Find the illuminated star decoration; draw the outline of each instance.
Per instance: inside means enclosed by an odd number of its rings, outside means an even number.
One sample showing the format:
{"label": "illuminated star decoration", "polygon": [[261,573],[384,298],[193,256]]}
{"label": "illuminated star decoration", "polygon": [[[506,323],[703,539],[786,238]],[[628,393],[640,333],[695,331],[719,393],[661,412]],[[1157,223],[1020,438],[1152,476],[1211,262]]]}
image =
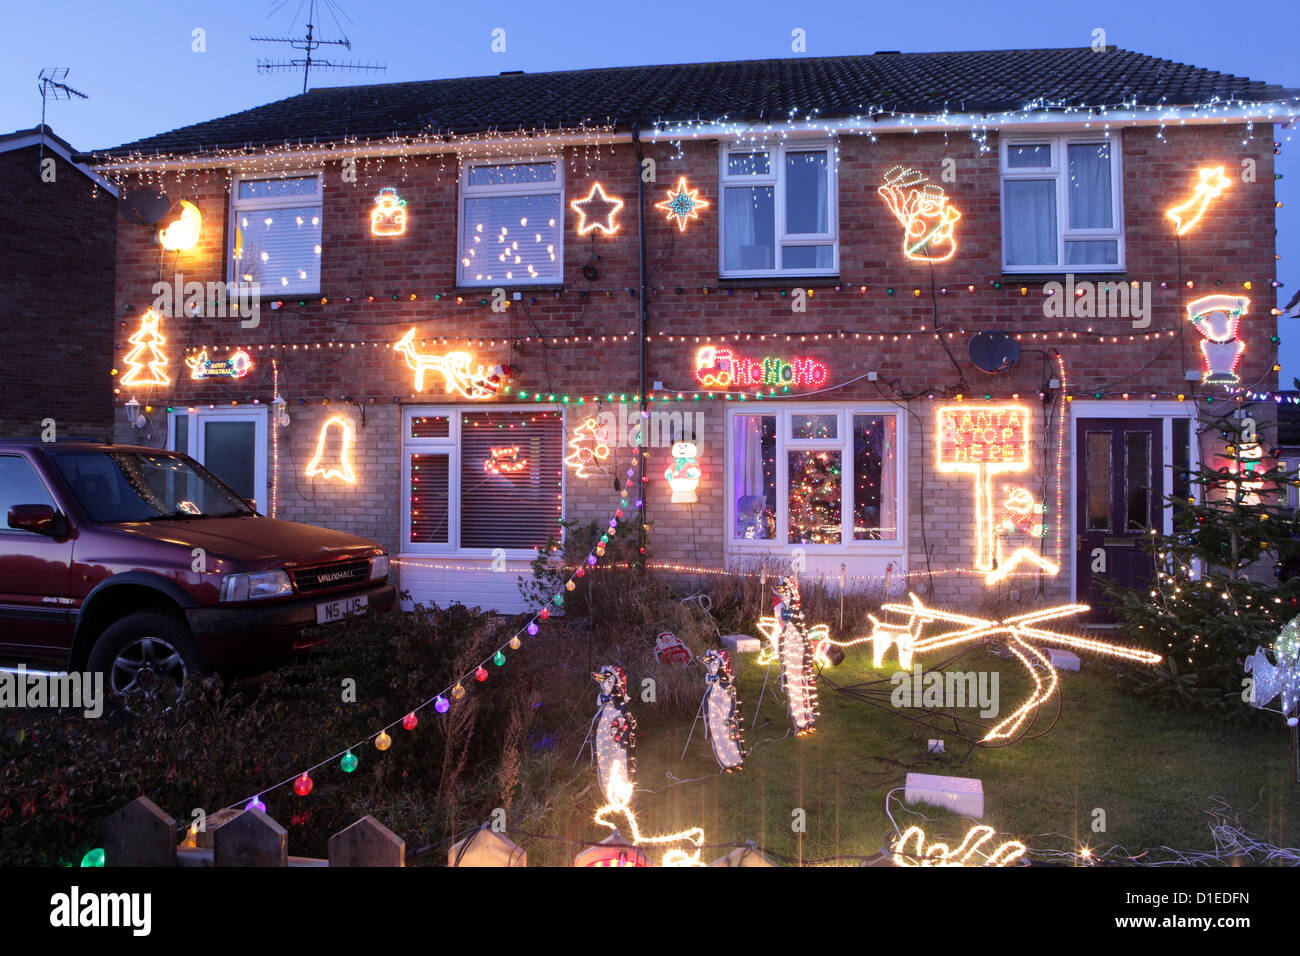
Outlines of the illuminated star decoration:
{"label": "illuminated star decoration", "polygon": [[709,207],[709,202],[698,197],[698,189],[688,189],[687,179],[683,176],[679,178],[675,191],[668,191],[668,199],[655,204],[655,208],[666,210],[669,221],[676,218],[679,231],[686,232],[688,219],[699,219],[698,209]]}
{"label": "illuminated star decoration", "polygon": [[605,193],[601,184],[596,182],[586,198],[571,201],[570,206],[580,217],[577,230],[579,235],[585,235],[595,229],[607,235],[613,235],[619,228],[613,219],[624,204],[622,200],[609,196]]}
{"label": "illuminated star decoration", "polygon": [[1165,215],[1174,222],[1176,235],[1182,236],[1192,229],[1207,210],[1209,203],[1231,185],[1231,181],[1224,175],[1224,166],[1199,169],[1199,180],[1194,189],[1192,196],[1185,202],[1166,211]]}
{"label": "illuminated star decoration", "polygon": [[[920,637],[922,626],[907,629],[914,635],[911,650],[916,655],[965,643],[977,643],[1002,635],[1009,650],[1023,665],[1033,681],[1034,690],[1030,697],[982,738],[982,742],[1010,739],[1016,735],[1036,708],[1051,697],[1058,690],[1059,676],[1048,655],[1036,645],[1041,644],[1064,646],[1147,664],[1158,663],[1162,658],[1157,654],[1094,639],[1060,633],[1035,626],[1044,622],[1079,614],[1089,610],[1088,605],[1070,604],[1042,609],[998,620],[984,619],[926,607],[915,594],[909,594],[912,604],[884,604],[882,610],[908,618],[909,624],[938,621],[959,626],[955,629],[926,637]],[[846,644],[863,643],[862,638]]]}
{"label": "illuminated star decoration", "polygon": [[[1013,864],[1023,856],[1027,849],[1024,844],[1014,841],[1004,842],[988,853],[980,849],[993,838],[995,830],[987,825],[978,825],[970,829],[957,847],[951,849],[947,843],[935,842],[926,847],[924,830],[914,825],[905,830],[893,847],[892,858],[896,866],[1005,866]],[[909,844],[915,845],[909,852]]]}
{"label": "illuminated star decoration", "polygon": [[1251,706],[1262,709],[1280,694],[1280,709],[1289,726],[1296,726],[1299,721],[1296,715],[1292,713],[1300,696],[1300,616],[1288,622],[1281,631],[1272,648],[1276,664],[1270,662],[1261,646],[1245,663],[1245,672],[1253,675],[1254,691],[1249,701]]}

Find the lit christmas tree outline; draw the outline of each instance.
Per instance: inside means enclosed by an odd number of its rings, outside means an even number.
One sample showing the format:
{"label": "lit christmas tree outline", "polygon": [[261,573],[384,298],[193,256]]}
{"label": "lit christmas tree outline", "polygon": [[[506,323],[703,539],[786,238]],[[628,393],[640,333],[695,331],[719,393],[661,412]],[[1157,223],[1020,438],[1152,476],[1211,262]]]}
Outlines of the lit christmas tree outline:
{"label": "lit christmas tree outline", "polygon": [[599,463],[608,458],[610,454],[606,424],[594,418],[587,418],[575,430],[573,436],[568,443],[571,452],[564,460],[566,465],[575,469],[576,477],[585,478],[591,474],[587,469],[601,467]]}
{"label": "lit christmas tree outline", "polygon": [[[133,347],[123,358],[130,367],[121,380],[122,386],[164,386],[170,384],[170,380],[163,368],[167,363],[167,357],[157,348],[167,342],[165,338],[158,330],[159,316],[151,307],[141,318],[140,328],[128,340]],[[151,356],[147,361],[141,358],[147,349]],[[146,365],[150,378],[143,377]]]}

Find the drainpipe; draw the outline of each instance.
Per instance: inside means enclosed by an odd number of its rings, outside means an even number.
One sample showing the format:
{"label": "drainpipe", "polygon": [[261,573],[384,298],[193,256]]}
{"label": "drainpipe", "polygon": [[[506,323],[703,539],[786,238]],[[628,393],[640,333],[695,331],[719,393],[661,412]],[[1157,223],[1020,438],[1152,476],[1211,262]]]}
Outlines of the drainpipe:
{"label": "drainpipe", "polygon": [[[643,156],[639,123],[635,123],[632,130],[632,143],[636,158],[639,269],[638,290],[639,325],[639,396],[640,412],[637,472],[637,499],[642,502],[638,536],[639,547],[644,553],[648,518],[645,472],[646,452],[648,440],[646,363],[647,357],[646,333],[647,328],[646,243],[644,208],[644,180],[641,170]],[[641,553],[643,569],[649,555]]]}

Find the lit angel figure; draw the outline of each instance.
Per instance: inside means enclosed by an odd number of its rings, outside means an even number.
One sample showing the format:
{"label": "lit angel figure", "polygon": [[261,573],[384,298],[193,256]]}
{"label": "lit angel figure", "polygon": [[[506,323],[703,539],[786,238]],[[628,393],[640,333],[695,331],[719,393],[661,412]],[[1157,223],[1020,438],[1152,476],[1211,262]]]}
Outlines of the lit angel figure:
{"label": "lit angel figure", "polygon": [[1300,720],[1294,712],[1300,695],[1300,616],[1288,622],[1279,634],[1272,648],[1276,663],[1270,662],[1264,648],[1260,647],[1245,661],[1245,673],[1251,674],[1254,682],[1253,689],[1249,702],[1252,707],[1263,709],[1280,695],[1280,710],[1289,726],[1295,727]]}
{"label": "lit angel figure", "polygon": [[709,649],[701,657],[706,672],[705,679],[706,689],[703,704],[706,731],[719,766],[727,773],[742,769],[744,759],[744,743],[737,690],[729,656],[724,651]]}
{"label": "lit angel figure", "polygon": [[672,448],[673,464],[663,473],[672,491],[671,502],[676,503],[692,503],[697,501],[696,491],[702,472],[697,458],[698,449],[694,442],[674,442]]}
{"label": "lit angel figure", "polygon": [[806,626],[797,584],[792,577],[785,577],[775,589],[774,616],[760,618],[756,625],[767,639],[767,647],[759,654],[758,662],[761,666],[779,662],[782,688],[787,698],[788,713],[797,737],[814,733],[817,715],[817,654],[821,643],[827,639],[827,625],[818,625],[811,629]]}
{"label": "lit angel figure", "polygon": [[636,720],[631,714],[626,675],[622,668],[614,665],[606,665],[590,676],[599,684],[598,709],[588,734],[597,768],[600,787],[608,802],[614,804],[622,802],[619,788],[625,785],[627,790],[626,799],[630,799],[635,773],[635,754]]}
{"label": "lit angel figure", "polygon": [[906,258],[917,261],[943,262],[952,258],[956,251],[955,225],[961,218],[961,212],[950,204],[943,188],[929,183],[926,175],[915,169],[896,166],[886,172],[878,193],[884,199],[894,216],[904,228],[903,251]]}
{"label": "lit angel figure", "polygon": [[1188,318],[1204,339],[1200,344],[1204,362],[1202,384],[1234,385],[1241,382],[1236,370],[1246,346],[1239,338],[1240,317],[1248,312],[1249,298],[1220,294],[1214,294],[1197,299],[1187,305]]}

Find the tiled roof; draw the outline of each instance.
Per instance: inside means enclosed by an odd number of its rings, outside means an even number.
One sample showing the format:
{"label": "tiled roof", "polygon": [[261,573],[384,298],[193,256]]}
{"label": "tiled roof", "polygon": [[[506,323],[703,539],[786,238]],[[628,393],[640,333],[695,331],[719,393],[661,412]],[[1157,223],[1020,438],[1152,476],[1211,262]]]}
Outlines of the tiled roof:
{"label": "tiled roof", "polygon": [[661,122],[806,118],[811,111],[826,119],[886,113],[982,113],[1020,110],[1037,101],[1063,106],[1189,106],[1213,100],[1258,102],[1300,98],[1300,92],[1127,50],[1058,49],[908,53],[624,67],[322,88],[242,112],[138,140],[97,154],[198,152],[205,149],[253,147],[431,133],[464,133],[611,124],[624,128]]}

